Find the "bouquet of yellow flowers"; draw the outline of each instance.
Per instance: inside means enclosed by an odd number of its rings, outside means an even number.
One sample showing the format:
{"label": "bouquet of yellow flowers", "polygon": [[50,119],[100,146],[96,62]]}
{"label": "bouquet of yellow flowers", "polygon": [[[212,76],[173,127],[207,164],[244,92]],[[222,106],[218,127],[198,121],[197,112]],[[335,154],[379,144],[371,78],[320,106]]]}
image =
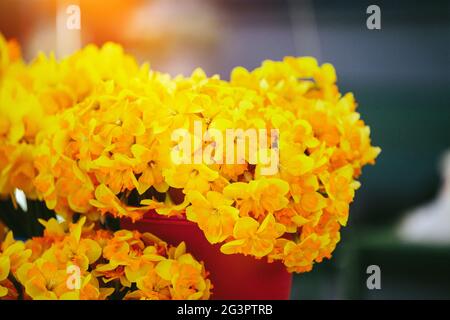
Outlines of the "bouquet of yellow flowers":
{"label": "bouquet of yellow flowers", "polygon": [[82,217],[77,223],[61,224],[54,219],[42,222],[45,227],[44,235],[24,242],[14,240],[11,231],[1,245],[0,256],[0,299],[23,299],[68,300],[141,299],[161,300],[174,299],[209,299],[211,285],[203,265],[195,260],[192,255],[188,254],[184,243],[180,243],[177,247],[173,247],[151,234],[142,234],[136,231],[123,230],[115,232],[94,228],[94,224],[85,226],[86,217]]}
{"label": "bouquet of yellow flowers", "polygon": [[[109,43],[100,48],[89,46],[60,61],[41,55],[29,65],[14,56],[12,48],[0,37],[0,194],[7,196],[17,188],[22,189],[29,198],[43,200],[49,209],[67,220],[84,216],[98,224],[108,216],[138,221],[151,211],[161,216],[185,219],[196,224],[211,244],[220,244],[222,254],[241,254],[283,263],[290,272],[310,271],[314,263],[330,257],[340,238],[340,228],[347,223],[349,207],[360,184],[357,180],[364,165],[373,164],[381,149],[371,146],[370,130],[357,112],[353,93],[341,94],[336,84],[336,72],[331,64],[319,65],[313,57],[287,57],[280,61],[265,61],[252,72],[237,66],[226,81],[217,76],[208,77],[203,70],[197,69],[189,76],[171,76],[152,70],[148,64],[140,65],[118,45]],[[115,259],[113,264],[96,265],[94,275],[84,282],[98,289],[93,279],[116,277],[127,288],[137,277],[126,263],[129,278]],[[196,293],[163,292],[163,297],[207,297],[209,287],[202,268],[196,265],[196,279],[201,283]],[[127,293],[126,297],[153,297],[142,280],[134,292]],[[120,231],[101,241],[111,242],[137,237],[128,231]],[[19,280],[27,277],[24,266],[18,274]],[[167,282],[170,276],[162,272],[158,276]],[[97,290],[97,297],[103,297],[105,290]],[[70,241],[79,243],[79,235]],[[169,256],[176,260],[180,253]],[[112,245],[111,251],[120,249]]]}

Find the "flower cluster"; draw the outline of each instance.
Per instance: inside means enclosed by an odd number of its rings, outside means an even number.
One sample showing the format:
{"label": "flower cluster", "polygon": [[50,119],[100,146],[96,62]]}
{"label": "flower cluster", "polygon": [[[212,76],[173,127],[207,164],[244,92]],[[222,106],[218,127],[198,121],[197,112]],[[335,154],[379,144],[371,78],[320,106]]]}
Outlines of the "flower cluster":
{"label": "flower cluster", "polygon": [[61,61],[57,61],[53,56],[47,57],[42,53],[29,64],[25,64],[21,57],[20,48],[14,40],[6,41],[0,33],[0,196],[5,197],[11,194],[15,188],[23,189],[29,198],[37,198],[33,183],[36,173],[33,163],[33,154],[34,148],[39,142],[39,136],[43,128],[51,127],[54,121],[52,116],[83,101],[91,93],[98,83],[110,79],[118,83],[125,83],[139,70],[132,57],[125,55],[120,47],[112,44],[106,45],[100,49],[90,46]]}
{"label": "flower cluster", "polygon": [[0,299],[52,299],[70,300],[74,299],[91,300],[117,299],[209,299],[211,285],[203,265],[186,252],[185,244],[181,243],[178,247],[172,247],[158,238],[150,234],[124,230],[113,233],[109,231],[94,228],[94,224],[85,227],[86,217],[82,217],[77,224],[59,224],[55,219],[40,222],[45,225],[44,235],[24,242],[14,240],[11,232],[2,244],[0,254]]}
{"label": "flower cluster", "polygon": [[[123,54],[119,46],[108,44],[100,49],[89,47],[60,62],[40,57],[47,62],[25,67],[41,85],[30,90],[32,96],[50,91],[50,101],[38,99],[44,107],[52,106],[51,116],[41,128],[33,144],[34,174],[32,179],[35,193],[60,215],[69,218],[75,213],[80,213],[94,220],[105,214],[138,220],[151,209],[162,215],[183,217],[197,224],[211,244],[220,243],[224,254],[243,254],[284,263],[290,272],[308,272],[314,263],[330,257],[340,238],[340,228],[346,224],[362,167],[374,163],[380,149],[371,145],[370,130],[356,111],[356,101],[351,93],[341,94],[336,84],[336,72],[331,64],[319,65],[313,57],[287,57],[280,61],[266,61],[252,72],[238,66],[231,72],[229,82],[216,75],[209,77],[199,68],[188,77],[182,76],[173,77],[151,70],[147,64],[140,66],[131,58]],[[278,138],[267,149],[278,149],[279,157],[276,172],[270,175],[262,174],[263,163],[251,160],[255,150],[250,148],[233,164],[216,161],[216,153],[207,163],[175,163],[170,155],[176,144],[172,138],[175,130],[184,129],[193,137],[193,156],[205,147],[215,146],[215,141],[202,141],[193,128],[200,122],[203,130],[214,129],[226,135],[227,129],[245,130],[250,129],[279,130]],[[239,136],[233,142],[235,146],[245,137]],[[20,175],[14,185],[27,180]],[[49,82],[48,73],[56,75]]]}

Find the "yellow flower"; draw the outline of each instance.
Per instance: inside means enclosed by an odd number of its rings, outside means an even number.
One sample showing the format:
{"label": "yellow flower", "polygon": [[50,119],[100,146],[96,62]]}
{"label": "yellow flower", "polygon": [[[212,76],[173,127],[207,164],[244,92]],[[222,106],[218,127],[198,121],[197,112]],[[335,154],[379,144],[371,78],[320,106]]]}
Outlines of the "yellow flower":
{"label": "yellow flower", "polygon": [[0,299],[8,294],[8,288],[2,286],[1,283],[8,278],[10,271],[10,261],[8,256],[0,256]]}
{"label": "yellow flower", "polygon": [[300,204],[303,210],[307,211],[308,212],[315,212],[320,210],[326,207],[327,203],[326,199],[319,193],[317,192],[309,192],[303,194],[300,199]]}
{"label": "yellow flower", "polygon": [[211,187],[210,184],[219,177],[217,172],[209,168],[205,164],[197,165],[192,165],[182,164],[174,167],[165,171],[164,175],[167,182],[171,187],[178,188],[183,188],[185,191],[194,190],[201,192],[201,193],[209,191]]}
{"label": "yellow flower", "polygon": [[105,185],[101,184],[96,188],[95,193],[95,199],[90,200],[90,204],[104,212],[109,212],[118,216],[125,215],[127,211],[123,207],[120,201],[112,191]]}
{"label": "yellow flower", "polygon": [[97,208],[103,213],[110,213],[118,217],[129,217],[133,220],[141,219],[143,215],[149,208],[159,207],[157,203],[151,203],[153,204],[148,206],[142,207],[130,207],[122,203],[119,199],[106,185],[102,184],[96,188],[95,193],[95,199],[90,200],[89,203],[93,206]]}
{"label": "yellow flower", "polygon": [[176,300],[190,300],[209,299],[210,281],[204,279],[204,267],[189,254],[184,253],[184,250],[180,250],[173,258],[160,261],[156,266],[155,270],[159,277],[170,282],[171,286],[169,289],[171,293],[172,298]]}
{"label": "yellow flower", "polygon": [[279,237],[285,232],[285,226],[276,222],[273,214],[268,214],[262,223],[260,224],[254,219],[250,217],[243,217],[238,220],[234,227],[233,235],[235,239],[221,246],[221,252],[228,254],[237,253],[250,254],[259,258],[268,255],[273,250],[275,241]]}
{"label": "yellow flower", "polygon": [[159,277],[155,269],[151,268],[150,270],[146,270],[146,274],[136,280],[136,285],[138,289],[127,294],[124,299],[127,300],[171,300],[171,295],[170,290],[168,286],[169,282]]}
{"label": "yellow flower", "polygon": [[282,224],[286,227],[286,232],[291,233],[296,233],[298,228],[310,221],[302,215],[296,210],[295,206],[291,206],[278,211],[274,213],[274,218],[275,216],[276,221]]}
{"label": "yellow flower", "polygon": [[331,206],[327,209],[329,210],[337,215],[337,218],[340,224],[345,226],[347,222],[350,202],[353,201],[355,190],[359,188],[359,183],[353,180],[353,170],[351,166],[347,165],[329,174],[323,174],[320,178],[325,187],[327,193],[332,201]]}
{"label": "yellow flower", "polygon": [[59,298],[61,300],[105,300],[114,292],[114,288],[99,288],[99,284],[97,279],[90,274],[80,278],[80,289],[71,290],[67,292],[62,294]]}
{"label": "yellow flower", "polygon": [[312,267],[314,260],[317,258],[320,246],[320,241],[318,241],[316,235],[312,235],[298,244],[292,241],[287,242],[284,246],[284,263],[290,271],[303,272],[310,271]]}
{"label": "yellow flower", "polygon": [[56,243],[41,256],[49,261],[52,261],[61,265],[67,265],[67,263],[72,263],[79,267],[83,271],[87,271],[90,265],[97,261],[100,258],[102,249],[97,242],[91,239],[81,237],[82,229],[86,219],[86,217],[82,217],[78,223],[71,226],[70,235],[61,241]]}
{"label": "yellow flower", "polygon": [[25,244],[21,241],[15,241],[12,232],[9,232],[6,238],[1,245],[1,251],[3,256],[9,257],[10,265],[10,271],[14,274],[16,274],[17,270],[23,263],[27,262],[33,251],[26,249]]}
{"label": "yellow flower", "polygon": [[287,152],[283,152],[280,161],[280,167],[282,171],[294,176],[299,176],[309,172],[313,169],[314,165],[314,160],[310,157],[309,157],[302,153],[294,155],[288,151],[289,149],[287,148]]}
{"label": "yellow flower", "polygon": [[261,178],[261,179],[250,181],[249,184],[240,182],[230,184],[224,188],[223,192],[225,196],[236,201],[236,207],[239,208],[241,216],[252,216],[258,219],[265,216],[268,213],[272,213],[278,210],[285,208],[289,202],[287,196],[289,189],[289,184],[282,180],[274,178]]}
{"label": "yellow flower", "polygon": [[206,237],[210,243],[216,243],[224,241],[233,234],[233,228],[239,216],[239,210],[232,206],[233,201],[224,197],[221,193],[211,191],[207,192],[206,197],[197,191],[192,191],[188,193],[187,197],[192,206],[186,208],[186,213],[188,220],[195,222],[199,225],[200,229],[204,231]]}
{"label": "yellow flower", "polygon": [[167,158],[168,154],[167,150],[165,154],[161,154],[165,151],[160,148],[153,146],[150,149],[145,146],[136,144],[131,147],[131,151],[136,159],[138,160],[142,167],[134,171],[141,176],[137,180],[138,184],[136,186],[137,191],[141,194],[148,190],[151,186],[155,186],[156,190],[163,190],[165,183],[162,173],[163,164],[169,160]]}
{"label": "yellow flower", "polygon": [[0,165],[3,158],[6,165],[2,165],[0,171],[0,193],[4,195],[8,195],[12,194],[16,188],[23,190],[29,198],[35,198],[35,192],[33,186],[33,180],[36,176],[36,172],[33,164],[32,151],[32,147],[26,144],[22,144],[11,147],[4,145],[0,141]]}
{"label": "yellow flower", "polygon": [[65,293],[69,290],[66,283],[68,276],[65,269],[61,270],[53,263],[43,259],[39,259],[32,263],[26,263],[20,267],[17,273],[19,281],[24,285],[26,294],[31,298],[35,300],[55,300]]}
{"label": "yellow flower", "polygon": [[33,300],[97,300],[104,299],[113,292],[111,289],[103,288],[99,288],[97,280],[90,274],[86,276],[80,275],[79,281],[80,281],[79,287],[72,287],[68,284],[70,275],[65,268],[58,268],[56,264],[41,258],[32,263],[27,263],[21,266],[18,272],[18,281],[24,285],[26,295]]}

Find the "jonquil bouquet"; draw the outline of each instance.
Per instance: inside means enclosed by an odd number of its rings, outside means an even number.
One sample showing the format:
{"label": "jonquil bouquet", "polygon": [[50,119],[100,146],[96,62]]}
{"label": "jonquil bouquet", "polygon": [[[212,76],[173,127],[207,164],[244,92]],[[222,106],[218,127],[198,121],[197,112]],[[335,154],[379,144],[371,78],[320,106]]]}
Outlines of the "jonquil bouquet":
{"label": "jonquil bouquet", "polygon": [[[19,188],[29,199],[45,201],[46,206],[69,225],[67,232],[54,220],[42,221],[46,228],[42,237],[33,238],[25,242],[14,242],[10,233],[6,238],[0,262],[0,295],[17,296],[11,283],[25,286],[25,297],[66,298],[208,298],[211,286],[203,265],[186,253],[184,244],[171,248],[153,235],[124,230],[113,232],[105,229],[105,221],[111,217],[138,221],[150,212],[159,216],[183,219],[196,224],[211,245],[218,244],[223,255],[241,254],[284,264],[289,272],[309,272],[314,264],[330,257],[340,238],[340,228],[347,223],[349,207],[359,186],[358,178],[364,165],[373,164],[381,149],[371,146],[370,130],[357,112],[353,93],[340,94],[336,82],[336,72],[331,64],[319,65],[313,57],[286,57],[281,61],[264,61],[261,66],[251,71],[237,66],[226,81],[217,76],[208,77],[203,70],[197,69],[189,76],[171,76],[155,71],[147,64],[140,65],[118,45],[109,43],[100,48],[89,46],[60,61],[42,54],[29,64],[21,60],[18,45],[0,38],[0,193],[6,200]],[[70,261],[82,266],[82,288],[75,292],[60,291],[42,292],[32,287],[29,279],[49,268],[59,270]],[[16,246],[19,257],[13,259],[7,254],[9,246]],[[115,278],[118,289],[107,285]]]}
{"label": "jonquil bouquet", "polygon": [[115,232],[100,229],[95,231],[93,224],[85,226],[86,217],[81,217],[77,223],[61,224],[54,219],[42,221],[45,227],[43,237],[35,237],[25,242],[13,240],[12,232],[8,234],[1,246],[0,255],[0,297],[4,299],[43,299],[48,300],[59,299],[68,300],[141,299],[208,299],[210,292],[210,283],[203,265],[186,252],[185,244],[181,243],[176,247],[172,247],[158,238],[150,234],[141,234],[136,231],[123,230]]}

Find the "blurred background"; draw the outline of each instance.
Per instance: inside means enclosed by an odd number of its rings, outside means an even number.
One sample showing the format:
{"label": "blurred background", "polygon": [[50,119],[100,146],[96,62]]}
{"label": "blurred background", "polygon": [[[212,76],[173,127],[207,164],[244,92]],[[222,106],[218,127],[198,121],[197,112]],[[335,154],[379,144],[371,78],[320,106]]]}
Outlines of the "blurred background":
{"label": "blurred background", "polygon": [[[175,75],[179,73],[188,74],[197,67],[202,67],[209,75],[218,74],[227,79],[232,68],[239,65],[254,69],[265,59],[281,59],[287,55],[313,55],[321,62],[331,62],[337,70],[339,86],[342,92],[353,91],[359,103],[359,111],[372,130],[373,143],[383,149],[376,166],[365,168],[360,189],[351,208],[350,220],[332,260],[317,265],[310,273],[295,276],[292,299],[331,299],[450,298],[450,205],[434,206],[423,214],[429,221],[435,214],[437,225],[444,226],[437,240],[430,242],[425,238],[414,241],[401,240],[396,231],[401,220],[415,208],[426,203],[437,203],[446,197],[450,199],[450,181],[444,189],[445,175],[441,174],[439,164],[444,153],[450,146],[450,85],[449,72],[450,9],[448,1],[364,1],[226,0],[205,1],[195,0],[0,0],[0,31],[8,38],[16,38],[22,45],[24,58],[31,59],[40,50],[63,56],[78,46],[90,43],[119,42],[140,60],[150,61],[152,68]],[[67,4],[78,4],[81,9],[81,32],[59,31],[60,18]],[[381,30],[368,30],[366,8],[373,3],[381,8]],[[366,283],[369,265],[378,265],[381,271],[381,290],[368,290]],[[434,233],[432,224],[427,233]]]}

